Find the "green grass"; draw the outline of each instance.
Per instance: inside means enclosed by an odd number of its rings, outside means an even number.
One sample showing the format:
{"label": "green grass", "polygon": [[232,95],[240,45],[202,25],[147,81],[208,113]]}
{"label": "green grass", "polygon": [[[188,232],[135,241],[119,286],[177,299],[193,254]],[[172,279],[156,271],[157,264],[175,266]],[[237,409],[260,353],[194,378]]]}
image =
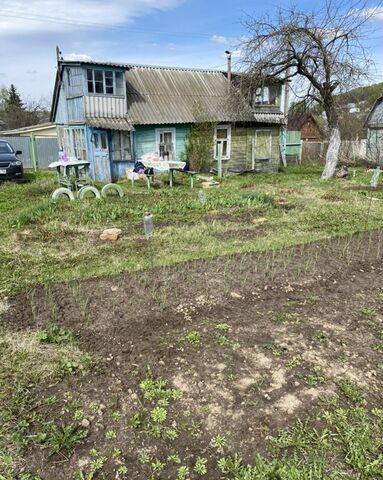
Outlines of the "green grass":
{"label": "green grass", "polygon": [[[84,374],[93,369],[95,365],[95,360],[92,356],[81,351],[70,339],[69,344],[65,334],[63,339],[63,332],[69,332],[61,329],[60,336],[55,338],[51,343],[47,342],[43,331],[14,334],[0,331],[0,465],[7,460],[10,464],[17,458],[22,448],[30,442],[37,443],[48,450],[51,454],[63,451],[69,452],[86,434],[75,425],[57,425],[51,422],[45,422],[35,413],[38,406],[45,400],[35,398],[32,394],[33,387],[44,382],[58,383],[65,375]],[[33,430],[37,430],[35,435],[29,434]]]}
{"label": "green grass", "polygon": [[[361,231],[380,228],[382,224],[383,204],[381,200],[372,202],[368,219],[369,196],[348,188],[353,184],[368,184],[369,176],[360,169],[349,183],[336,180],[320,181],[320,168],[289,167],[286,171],[275,174],[239,176],[224,179],[218,189],[206,190],[207,204],[202,206],[198,199],[198,188],[191,189],[185,184],[148,191],[144,186],[121,183],[127,193],[122,199],[112,196],[103,200],[86,199],[74,202],[62,201],[56,203],[50,202],[50,195],[55,187],[54,176],[48,173],[30,174],[31,182],[25,185],[7,184],[0,185],[0,254],[2,261],[0,293],[11,294],[35,285],[56,281],[112,274],[163,265],[169,265],[188,260],[244,252],[273,250],[336,236],[346,235]],[[117,243],[102,243],[97,239],[103,228],[118,226],[124,233]],[[150,210],[154,216],[155,235],[148,243],[144,239],[142,223],[143,212]],[[288,199],[288,206],[278,206],[278,199],[283,197]],[[258,218],[266,219],[261,227],[254,222]]]}

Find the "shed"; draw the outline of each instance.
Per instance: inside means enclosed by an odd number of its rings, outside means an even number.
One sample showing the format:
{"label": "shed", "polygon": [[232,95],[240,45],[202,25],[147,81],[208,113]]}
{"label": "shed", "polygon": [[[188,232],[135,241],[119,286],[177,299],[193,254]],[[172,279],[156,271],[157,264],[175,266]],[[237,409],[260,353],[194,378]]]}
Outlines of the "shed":
{"label": "shed", "polygon": [[377,99],[370,112],[367,118],[365,126],[367,127],[367,157],[372,161],[382,166],[383,164],[383,95]]}
{"label": "shed", "polygon": [[302,141],[310,142],[318,142],[322,141],[322,129],[319,121],[313,114],[306,112],[299,113],[289,114],[288,119],[288,131],[295,131],[300,132]]}
{"label": "shed", "polygon": [[2,136],[23,137],[29,137],[32,135],[37,138],[57,138],[57,134],[56,127],[55,123],[49,122],[38,124],[11,130],[5,130],[0,132]]}

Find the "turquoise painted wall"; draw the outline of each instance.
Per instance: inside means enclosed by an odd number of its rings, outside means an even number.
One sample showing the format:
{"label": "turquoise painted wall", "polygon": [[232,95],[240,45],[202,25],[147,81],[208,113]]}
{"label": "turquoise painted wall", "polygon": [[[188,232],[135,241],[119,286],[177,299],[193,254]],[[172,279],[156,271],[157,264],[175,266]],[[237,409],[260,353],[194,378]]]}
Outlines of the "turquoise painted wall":
{"label": "turquoise painted wall", "polygon": [[155,152],[156,150],[155,138],[156,138],[155,132],[156,128],[176,128],[176,160],[182,160],[182,155],[185,151],[186,136],[191,127],[191,124],[177,124],[173,125],[169,125],[158,125],[136,126],[134,134],[135,138],[134,144],[135,150],[135,157],[137,159],[146,154]]}

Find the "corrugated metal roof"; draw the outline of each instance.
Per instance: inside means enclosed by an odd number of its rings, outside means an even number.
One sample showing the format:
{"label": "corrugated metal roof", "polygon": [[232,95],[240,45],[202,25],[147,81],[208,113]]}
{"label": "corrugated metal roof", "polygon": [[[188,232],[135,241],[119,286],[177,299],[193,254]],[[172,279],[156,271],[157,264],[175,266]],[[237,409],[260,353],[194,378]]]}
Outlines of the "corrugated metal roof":
{"label": "corrugated metal roof", "polygon": [[134,68],[159,69],[166,70],[183,71],[187,71],[211,72],[213,73],[218,72],[225,73],[221,70],[189,67],[179,67],[169,66],[153,65],[139,64],[125,63],[113,62],[105,61],[89,60],[78,58],[74,59],[68,58],[64,58],[60,60],[60,64],[71,65],[92,65],[108,67],[125,68],[125,69]]}
{"label": "corrugated metal roof", "polygon": [[283,114],[260,113],[255,116],[252,110],[243,97],[235,93],[230,99],[227,93],[227,78],[222,72],[150,68],[138,67],[132,67],[126,72],[129,118],[132,124],[142,125],[146,124],[191,123],[201,120],[201,112],[204,119],[222,122],[252,122],[257,121],[271,123],[283,123]]}
{"label": "corrugated metal roof", "polygon": [[383,103],[383,96],[382,96],[378,98],[377,99],[374,104],[369,113],[364,125],[365,127],[378,128],[383,128],[383,109],[381,106]]}
{"label": "corrugated metal roof", "polygon": [[89,126],[96,128],[101,128],[115,130],[119,130],[130,131],[135,130],[131,124],[128,119],[122,118],[116,118],[94,117],[87,117],[85,123]]}
{"label": "corrugated metal roof", "polygon": [[275,124],[287,124],[286,119],[283,113],[267,113],[264,112],[260,113],[255,113],[253,114],[255,121],[262,123]]}

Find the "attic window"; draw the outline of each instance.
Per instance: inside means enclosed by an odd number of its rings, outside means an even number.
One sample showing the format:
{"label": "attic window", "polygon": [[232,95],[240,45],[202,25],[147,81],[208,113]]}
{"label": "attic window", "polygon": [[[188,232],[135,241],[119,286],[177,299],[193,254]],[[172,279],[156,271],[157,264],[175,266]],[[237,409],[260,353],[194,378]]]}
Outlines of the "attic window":
{"label": "attic window", "polygon": [[253,104],[256,105],[267,105],[270,103],[269,92],[269,88],[268,86],[264,86],[262,87],[258,87],[255,92],[253,99]]}
{"label": "attic window", "polygon": [[87,69],[87,79],[88,93],[110,95],[124,95],[123,72],[117,72],[112,70],[92,69]]}

